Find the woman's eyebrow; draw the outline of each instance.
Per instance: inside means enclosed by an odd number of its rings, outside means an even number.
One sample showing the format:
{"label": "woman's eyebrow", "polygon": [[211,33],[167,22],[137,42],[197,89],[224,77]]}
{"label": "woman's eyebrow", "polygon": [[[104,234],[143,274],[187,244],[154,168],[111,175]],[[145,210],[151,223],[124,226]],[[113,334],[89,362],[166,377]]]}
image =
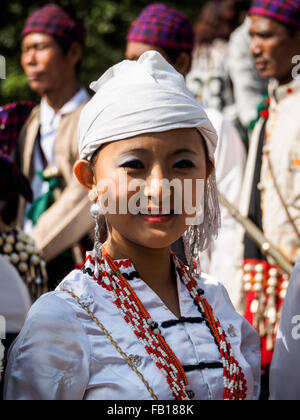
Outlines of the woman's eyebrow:
{"label": "woman's eyebrow", "polygon": [[[135,148],[124,151],[119,155],[121,156],[125,156],[132,153],[149,153],[149,150],[145,148]],[[170,155],[177,155],[185,153],[194,154],[197,152],[192,149],[188,148],[181,148],[170,152]]]}
{"label": "woman's eyebrow", "polygon": [[195,154],[196,152],[194,150],[185,148],[180,148],[182,149],[178,149],[171,153],[172,155],[176,155],[184,153]]}
{"label": "woman's eyebrow", "polygon": [[144,153],[148,152],[148,150],[143,148],[132,148],[134,149],[129,149],[124,151],[119,154],[122,155],[120,156],[129,154],[134,153]]}

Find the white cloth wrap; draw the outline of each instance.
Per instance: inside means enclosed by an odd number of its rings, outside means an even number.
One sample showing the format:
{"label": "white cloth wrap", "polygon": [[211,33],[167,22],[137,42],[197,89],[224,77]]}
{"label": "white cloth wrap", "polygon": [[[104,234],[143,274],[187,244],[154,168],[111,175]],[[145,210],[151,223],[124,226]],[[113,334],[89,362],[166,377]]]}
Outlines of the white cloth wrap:
{"label": "white cloth wrap", "polygon": [[180,128],[198,128],[206,143],[210,160],[214,162],[214,153],[217,141],[217,134],[201,105],[196,101],[186,88],[184,79],[157,51],[147,51],[136,61],[125,60],[109,69],[97,82],[93,82],[90,86],[96,93],[82,111],[79,126],[79,152],[80,158],[90,159],[95,151],[103,144],[113,141],[124,139],[147,133],[162,132]]}

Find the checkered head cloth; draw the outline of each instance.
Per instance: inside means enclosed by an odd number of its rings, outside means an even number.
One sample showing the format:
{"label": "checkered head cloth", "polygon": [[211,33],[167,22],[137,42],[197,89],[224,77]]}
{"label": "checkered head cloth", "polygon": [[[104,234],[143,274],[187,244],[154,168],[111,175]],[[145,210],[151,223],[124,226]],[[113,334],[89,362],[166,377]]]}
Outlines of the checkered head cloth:
{"label": "checkered head cloth", "polygon": [[254,0],[249,11],[250,16],[257,15],[272,19],[286,25],[289,25],[295,27],[300,28],[300,0]]}
{"label": "checkered head cloth", "polygon": [[22,32],[23,37],[31,33],[42,33],[64,39],[72,42],[76,41],[83,45],[85,44],[85,30],[82,21],[76,21],[69,16],[67,12],[57,5],[49,3],[33,12],[26,21],[25,26]]}
{"label": "checkered head cloth", "polygon": [[143,10],[139,16],[132,24],[127,35],[127,42],[139,42],[149,44],[157,47],[188,51],[192,51],[194,44],[194,33],[193,28],[187,17],[182,13],[174,9],[161,4],[152,4],[143,9]]}

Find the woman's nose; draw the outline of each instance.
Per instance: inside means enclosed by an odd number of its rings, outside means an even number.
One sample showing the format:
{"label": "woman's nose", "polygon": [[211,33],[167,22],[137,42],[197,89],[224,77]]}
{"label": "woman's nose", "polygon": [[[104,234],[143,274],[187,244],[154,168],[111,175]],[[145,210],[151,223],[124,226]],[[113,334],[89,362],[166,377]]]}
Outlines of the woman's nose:
{"label": "woman's nose", "polygon": [[150,198],[154,198],[154,197],[160,200],[161,200],[162,188],[164,178],[164,174],[162,168],[156,166],[156,167],[152,168],[152,169],[146,180],[146,183],[144,191],[144,195],[149,197]]}
{"label": "woman's nose", "polygon": [[[173,184],[177,181],[173,179],[169,180],[167,172],[164,168],[160,167],[155,167],[148,176],[146,180],[146,184],[144,190],[144,196],[150,200],[152,205],[161,209],[169,209],[174,207],[174,190],[179,187],[175,185]],[[182,189],[179,186],[180,191]]]}

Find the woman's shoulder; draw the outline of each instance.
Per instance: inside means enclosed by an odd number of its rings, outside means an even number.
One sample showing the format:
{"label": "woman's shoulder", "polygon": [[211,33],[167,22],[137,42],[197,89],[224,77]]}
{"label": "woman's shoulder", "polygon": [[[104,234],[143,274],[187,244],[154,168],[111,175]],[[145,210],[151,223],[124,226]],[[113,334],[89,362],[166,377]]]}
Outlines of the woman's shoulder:
{"label": "woman's shoulder", "polygon": [[[24,324],[14,346],[16,354],[22,349],[28,346],[29,351],[25,354],[29,354],[37,348],[43,349],[47,353],[47,343],[55,342],[63,348],[71,343],[81,343],[80,345],[86,346],[87,338],[84,326],[82,322],[82,307],[76,302],[74,298],[62,290],[58,289],[44,294],[31,306]],[[61,284],[63,285],[73,279],[79,283],[80,274],[77,270],[68,275]],[[76,348],[80,344],[74,344]]]}
{"label": "woman's shoulder", "polygon": [[84,291],[88,288],[86,276],[79,270],[74,270],[59,284],[55,290],[44,294],[31,306],[28,316],[29,319],[38,318],[40,322],[44,319],[48,319],[54,321],[59,319],[63,322],[77,317],[76,315],[81,308],[71,295],[66,292],[69,291],[80,296],[83,295]]}
{"label": "woman's shoulder", "polygon": [[207,297],[211,297],[221,294],[219,293],[224,293],[224,290],[226,293],[226,290],[223,284],[218,280],[214,277],[210,275],[205,273],[201,273],[201,276],[196,277],[199,286],[204,290],[206,298]]}

